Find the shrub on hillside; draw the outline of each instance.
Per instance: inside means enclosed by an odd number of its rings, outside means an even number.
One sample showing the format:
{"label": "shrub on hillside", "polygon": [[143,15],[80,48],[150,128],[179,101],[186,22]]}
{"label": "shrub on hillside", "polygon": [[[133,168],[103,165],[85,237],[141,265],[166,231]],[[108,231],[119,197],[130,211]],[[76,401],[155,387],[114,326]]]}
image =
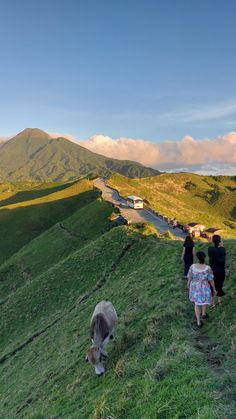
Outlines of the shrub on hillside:
{"label": "shrub on hillside", "polygon": [[140,223],[132,224],[132,225],[131,229],[134,231],[138,232],[138,233],[143,235],[144,236],[152,236],[156,238],[160,236],[158,231],[156,229],[152,223],[147,222],[145,223]]}
{"label": "shrub on hillside", "polygon": [[167,239],[169,240],[173,240],[175,239],[172,233],[168,230],[167,231],[161,234],[160,237],[161,238]]}
{"label": "shrub on hillside", "polygon": [[190,191],[196,189],[196,184],[190,181],[187,181],[185,185],[185,189]]}

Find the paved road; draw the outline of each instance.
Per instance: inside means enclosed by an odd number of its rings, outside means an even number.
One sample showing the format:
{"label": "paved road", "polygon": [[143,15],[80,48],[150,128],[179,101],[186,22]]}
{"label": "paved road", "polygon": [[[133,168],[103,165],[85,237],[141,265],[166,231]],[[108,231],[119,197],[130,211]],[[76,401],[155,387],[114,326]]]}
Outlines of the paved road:
{"label": "paved road", "polygon": [[125,207],[123,208],[120,207],[120,203],[126,204],[126,200],[120,196],[118,192],[111,188],[106,186],[104,180],[100,179],[96,179],[94,182],[95,187],[101,190],[103,199],[119,207],[122,216],[130,223],[147,222],[151,222],[161,234],[169,230],[176,237],[181,239],[185,238],[186,234],[184,234],[182,230],[178,228],[173,229],[172,226],[168,225],[164,220],[153,213],[149,209],[137,210]]}

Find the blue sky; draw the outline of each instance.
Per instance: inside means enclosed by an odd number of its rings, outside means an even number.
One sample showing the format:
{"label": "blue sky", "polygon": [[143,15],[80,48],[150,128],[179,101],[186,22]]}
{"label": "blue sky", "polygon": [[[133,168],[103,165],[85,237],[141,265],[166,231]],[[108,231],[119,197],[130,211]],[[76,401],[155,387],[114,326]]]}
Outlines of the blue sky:
{"label": "blue sky", "polygon": [[236,27],[235,22],[236,4],[234,0],[91,0],[9,0],[0,2],[0,136],[15,134],[26,127],[38,127],[48,131],[69,133],[82,140],[96,134],[108,135],[114,138],[122,137],[141,138],[155,142],[167,139],[178,140],[188,134],[196,138],[213,138],[236,129]]}

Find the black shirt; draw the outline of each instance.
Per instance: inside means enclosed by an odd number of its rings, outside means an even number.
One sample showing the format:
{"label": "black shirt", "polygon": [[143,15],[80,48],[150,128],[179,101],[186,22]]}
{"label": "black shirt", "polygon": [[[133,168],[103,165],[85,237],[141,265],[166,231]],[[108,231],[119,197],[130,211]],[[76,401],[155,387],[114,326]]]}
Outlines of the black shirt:
{"label": "black shirt", "polygon": [[223,247],[210,247],[208,248],[209,264],[211,268],[212,268],[213,272],[224,272],[225,270],[225,259],[226,255],[225,248]]}
{"label": "black shirt", "polygon": [[193,248],[196,246],[193,244],[188,245],[184,244],[185,250],[185,255],[192,255],[193,253]]}

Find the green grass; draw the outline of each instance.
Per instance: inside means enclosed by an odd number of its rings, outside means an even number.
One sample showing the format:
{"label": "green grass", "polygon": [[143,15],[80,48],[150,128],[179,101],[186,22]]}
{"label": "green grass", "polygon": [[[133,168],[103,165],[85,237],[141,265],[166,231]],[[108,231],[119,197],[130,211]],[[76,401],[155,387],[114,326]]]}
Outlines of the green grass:
{"label": "green grass", "polygon": [[0,207],[9,205],[21,202],[30,201],[34,199],[46,196],[58,191],[65,189],[72,185],[72,183],[42,183],[42,184],[30,182],[16,182],[14,183],[0,184]]}
{"label": "green grass", "polygon": [[[211,317],[201,330],[196,330],[192,306],[188,300],[185,283],[182,279],[183,267],[180,261],[182,242],[158,236],[150,224],[133,226],[110,228],[109,219],[113,211],[112,207],[95,196],[91,200],[60,221],[29,242],[1,265],[0,272],[0,291],[3,296],[0,307],[0,387],[1,401],[0,418],[29,418],[36,419],[55,418],[76,419],[80,418],[183,419],[233,419],[236,414],[235,403],[236,374],[235,355],[236,267],[235,262],[236,240],[225,240],[227,255],[227,271],[224,304],[209,313]],[[90,345],[89,330],[89,321],[96,303],[103,299],[110,299],[117,309],[119,320],[116,339],[108,346],[109,358],[105,361],[106,373],[101,378],[97,378],[92,367],[85,363],[85,350]],[[206,250],[207,244],[199,241],[196,248]]]}
{"label": "green grass", "polygon": [[[2,365],[2,394],[4,394],[2,414],[17,415],[21,417],[43,418],[52,415],[68,418],[84,417],[147,418],[157,417],[168,418],[225,418],[234,417],[229,371],[233,364],[233,350],[232,335],[223,333],[225,326],[220,336],[207,337],[208,345],[213,345],[216,357],[224,350],[228,361],[223,360],[220,373],[213,368],[199,342],[203,333],[195,330],[193,322],[193,311],[188,304],[181,278],[182,266],[178,263],[181,244],[174,242],[165,242],[139,236],[124,228],[117,228],[70,256],[30,284],[14,293],[3,308],[2,339],[2,354],[8,353],[39,330],[48,329]],[[110,356],[106,364],[107,374],[99,380],[95,377],[93,369],[84,362],[85,349],[89,344],[89,318],[96,303],[103,298],[109,298],[117,309],[119,317],[119,328],[116,342],[110,345]],[[220,312],[215,312],[205,330],[218,329],[214,322],[219,321]],[[236,308],[229,293],[227,298],[232,314]],[[82,296],[87,297],[80,302]],[[100,286],[95,286],[100,280]]]}
{"label": "green grass", "polygon": [[172,218],[176,217],[180,223],[199,222],[203,224],[207,227],[219,227],[223,229],[226,236],[236,237],[236,178],[223,176],[216,177],[212,176],[203,176],[187,173],[177,173],[175,174],[162,174],[158,176],[141,179],[129,179],[118,174],[113,174],[108,181],[109,185],[117,189],[124,196],[135,194],[140,196],[148,201],[151,207],[162,214]]}
{"label": "green grass", "polygon": [[112,211],[112,207],[108,204],[99,199],[97,199],[86,205],[61,222],[56,224],[27,244],[18,252],[11,257],[4,263],[0,267],[0,279],[4,279],[0,284],[0,291],[1,299],[5,299],[7,295],[28,283],[32,282],[34,278],[46,271],[51,267],[65,258],[70,254],[81,248],[94,240],[110,228],[110,223],[108,219]]}
{"label": "green grass", "polygon": [[19,250],[32,239],[56,223],[73,214],[78,209],[92,201],[98,196],[98,192],[94,190],[92,182],[88,180],[82,180],[73,184],[69,184],[65,189],[60,188],[57,192],[52,191],[53,193],[42,196],[39,198],[35,198],[35,190],[32,191],[32,196],[28,193],[28,201],[15,202],[14,204],[4,206],[0,208],[0,236],[5,239],[0,241],[0,264]]}

